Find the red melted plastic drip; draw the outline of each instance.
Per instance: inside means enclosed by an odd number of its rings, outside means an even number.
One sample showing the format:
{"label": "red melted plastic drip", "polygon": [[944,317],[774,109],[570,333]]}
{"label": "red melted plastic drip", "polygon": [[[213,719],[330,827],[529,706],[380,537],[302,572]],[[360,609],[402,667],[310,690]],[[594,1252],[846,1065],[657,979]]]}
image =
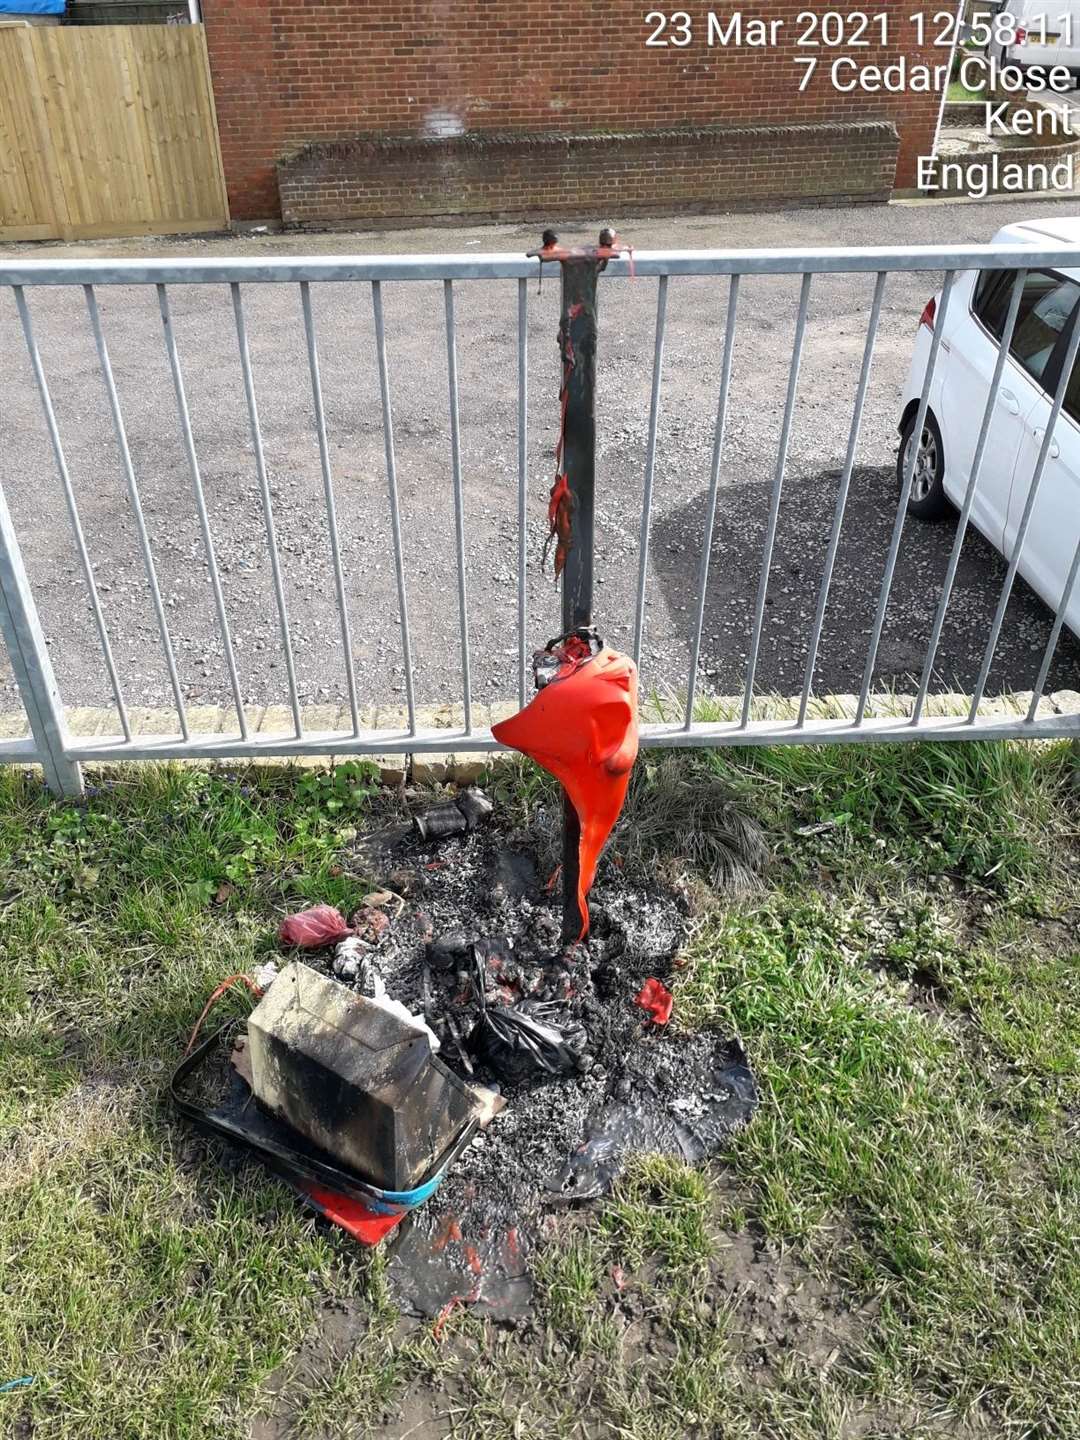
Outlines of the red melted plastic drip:
{"label": "red melted plastic drip", "polygon": [[654,1023],[665,1026],[670,1019],[673,1008],[673,995],[657,978],[649,978],[635,998],[635,1002],[649,1014]]}
{"label": "red melted plastic drip", "polygon": [[461,1241],[462,1233],[457,1218],[451,1214],[446,1217],[435,1240],[432,1245],[432,1252],[442,1251],[450,1241]]}
{"label": "red melted plastic drip", "polygon": [[[544,552],[544,561],[552,539],[557,540],[554,564],[554,574],[557,581],[564,569],[567,555],[572,542],[572,520],[573,496],[569,488],[567,475],[562,467],[570,377],[576,363],[572,337],[568,327],[560,329],[560,337],[563,348],[563,376],[560,394],[560,423],[555,452],[556,475],[550,494],[548,510],[549,533]],[[567,311],[567,321],[574,321],[585,311],[583,302],[576,302]]]}
{"label": "red melted plastic drip", "polygon": [[[543,687],[524,710],[491,728],[496,739],[532,758],[561,782],[578,817],[580,827],[578,904],[582,922],[579,940],[588,933],[589,919],[586,897],[592,885],[600,853],[622,809],[638,745],[637,671],[631,659],[605,647],[591,659],[580,659],[572,639],[563,650],[566,661],[555,680]],[[578,646],[587,653],[589,647],[579,640]]]}
{"label": "red melted plastic drip", "polygon": [[572,498],[566,475],[560,472],[556,478],[551,490],[548,510],[549,530],[549,543],[552,538],[557,540],[554,563],[554,572],[556,579],[560,576],[565,566],[566,558],[571,542],[571,528]]}
{"label": "red melted plastic drip", "polygon": [[434,1339],[441,1341],[443,1330],[451,1314],[456,1307],[464,1302],[465,1297],[456,1294],[444,1305],[433,1325],[432,1334]]}

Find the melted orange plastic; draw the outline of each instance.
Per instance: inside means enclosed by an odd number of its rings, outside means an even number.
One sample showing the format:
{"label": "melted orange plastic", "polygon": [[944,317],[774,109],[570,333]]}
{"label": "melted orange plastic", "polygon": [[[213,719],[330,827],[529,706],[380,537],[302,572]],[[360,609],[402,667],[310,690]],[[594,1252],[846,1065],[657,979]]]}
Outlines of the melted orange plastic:
{"label": "melted orange plastic", "polygon": [[629,658],[605,647],[594,657],[571,667],[541,690],[524,710],[491,728],[496,739],[532,758],[562,783],[580,823],[578,901],[582,922],[579,940],[589,931],[589,917],[586,897],[592,885],[600,853],[623,807],[631,770],[638,752],[637,669]]}
{"label": "melted orange plastic", "polygon": [[558,474],[550,492],[548,512],[549,528],[548,545],[552,538],[557,538],[554,565],[554,575],[557,580],[562,573],[571,543],[572,513],[573,500],[565,474]]}

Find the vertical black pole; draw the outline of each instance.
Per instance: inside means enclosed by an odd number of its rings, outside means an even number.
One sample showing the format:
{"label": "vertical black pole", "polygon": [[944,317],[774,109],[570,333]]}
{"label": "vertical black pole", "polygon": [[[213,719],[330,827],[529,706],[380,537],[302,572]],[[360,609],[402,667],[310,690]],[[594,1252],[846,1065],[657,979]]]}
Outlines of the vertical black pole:
{"label": "vertical black pole", "polygon": [[[562,262],[562,307],[560,334],[567,388],[563,436],[563,466],[570,494],[571,537],[562,578],[562,625],[564,633],[592,624],[593,594],[595,454],[595,393],[597,326],[597,279],[600,262],[590,258]],[[576,812],[564,792],[563,897],[563,942],[572,944],[582,930],[578,905],[579,851],[580,829]]]}

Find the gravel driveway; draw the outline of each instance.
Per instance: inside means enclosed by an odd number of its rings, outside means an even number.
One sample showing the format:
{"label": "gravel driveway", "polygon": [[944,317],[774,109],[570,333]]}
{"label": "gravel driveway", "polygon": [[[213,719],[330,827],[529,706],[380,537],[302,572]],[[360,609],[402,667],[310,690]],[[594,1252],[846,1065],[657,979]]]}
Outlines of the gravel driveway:
{"label": "gravel driveway", "polygon": [[[383,287],[418,704],[461,698],[442,286],[403,282]],[[516,282],[490,282],[457,286],[460,398],[474,694],[482,700],[512,697],[516,684]],[[370,296],[366,286],[334,285],[313,291],[360,703],[401,702],[404,691]],[[759,690],[798,690],[863,346],[872,277],[815,279],[758,675]],[[285,702],[285,674],[227,289],[179,286],[172,298],[195,435],[246,700]],[[246,312],[302,697],[314,704],[347,699],[298,292],[293,287],[249,286]],[[106,288],[98,295],[186,695],[197,704],[229,699],[229,688],[153,291]],[[726,281],[677,279],[670,286],[643,669],[646,687],[684,684],[725,320]],[[29,292],[40,344],[128,703],[168,703],[168,681],[81,292]],[[741,687],[798,296],[798,279],[745,280],[702,655],[707,689],[728,694]],[[0,344],[7,359],[0,425],[0,477],[19,532],[64,699],[70,704],[106,704],[110,696],[74,545],[10,295],[0,297]],[[895,426],[917,318],[935,283],[932,277],[896,275],[888,284],[853,488],[816,677],[818,691],[857,691],[895,506]],[[655,310],[654,280],[603,283],[600,302],[597,620],[617,646],[631,643]],[[641,248],[747,245],[919,243],[984,240],[1005,220],[1073,208],[1067,202],[830,210],[621,223],[622,232]],[[11,247],[0,256],[264,254],[524,250],[537,242],[533,228],[501,226],[466,230]],[[556,425],[558,284],[556,276],[530,295],[529,640],[538,644],[558,630],[558,593],[539,567]],[[918,672],[954,530],[908,521],[876,674],[878,687],[908,688]],[[974,532],[965,545],[933,688],[964,691],[972,684],[1005,565]],[[1051,621],[1043,604],[1019,584],[991,678],[990,690],[1030,688]],[[1066,636],[1058,652],[1049,688],[1076,685],[1078,645]],[[6,664],[0,674],[0,709],[17,704]]]}

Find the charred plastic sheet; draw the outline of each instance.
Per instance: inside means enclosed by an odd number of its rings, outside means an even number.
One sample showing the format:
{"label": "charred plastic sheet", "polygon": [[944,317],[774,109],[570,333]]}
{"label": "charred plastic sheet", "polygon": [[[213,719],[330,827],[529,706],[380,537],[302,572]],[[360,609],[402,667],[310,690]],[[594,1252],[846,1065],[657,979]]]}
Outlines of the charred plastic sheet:
{"label": "charred plastic sheet", "polygon": [[[690,1045],[694,1070],[685,1089],[671,1082],[675,1079],[665,1062],[651,1073],[641,1073],[632,1057],[618,1089],[620,1097],[609,1100],[586,1124],[584,1139],[559,1172],[544,1183],[554,1198],[567,1202],[596,1198],[607,1190],[632,1152],[668,1154],[693,1164],[715,1155],[734,1132],[749,1122],[757,1103],[756,1083],[740,1046],[714,1037],[706,1037],[710,1049],[673,1034],[671,1045]],[[685,1069],[686,1055],[680,1057]]]}

